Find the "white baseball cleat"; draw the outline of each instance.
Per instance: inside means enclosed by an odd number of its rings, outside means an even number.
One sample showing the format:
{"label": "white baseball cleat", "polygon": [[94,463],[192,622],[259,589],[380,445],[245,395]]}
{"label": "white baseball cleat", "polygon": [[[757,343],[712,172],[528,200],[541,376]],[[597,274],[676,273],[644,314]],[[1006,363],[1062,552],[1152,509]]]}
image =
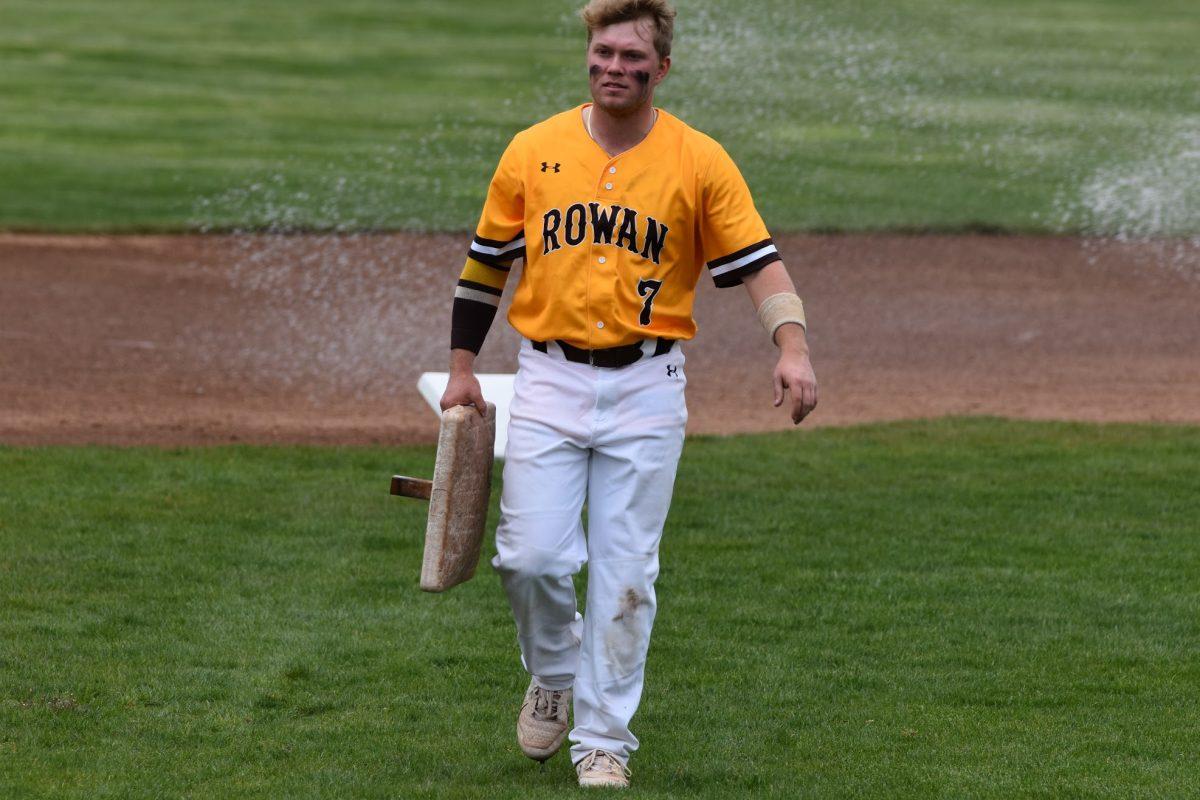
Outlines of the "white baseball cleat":
{"label": "white baseball cleat", "polygon": [[543,763],[558,751],[565,740],[568,730],[568,715],[572,698],[572,689],[549,690],[536,686],[532,680],[524,697],[517,724],[517,740],[525,756]]}
{"label": "white baseball cleat", "polygon": [[597,749],[590,751],[576,766],[580,787],[586,787],[628,788],[630,781],[631,771],[611,753],[604,750]]}

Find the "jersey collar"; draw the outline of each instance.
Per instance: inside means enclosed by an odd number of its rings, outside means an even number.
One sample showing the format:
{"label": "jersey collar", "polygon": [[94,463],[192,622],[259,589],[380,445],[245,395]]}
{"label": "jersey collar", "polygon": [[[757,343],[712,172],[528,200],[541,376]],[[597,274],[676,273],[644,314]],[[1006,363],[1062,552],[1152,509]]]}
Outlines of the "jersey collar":
{"label": "jersey collar", "polygon": [[577,107],[574,114],[576,129],[591,146],[607,163],[620,158],[626,158],[636,153],[650,149],[652,142],[658,138],[659,131],[662,127],[666,112],[656,107],[657,116],[652,126],[643,139],[631,148],[615,155],[611,155],[590,136],[584,123],[583,110],[592,107],[595,103],[584,103]]}

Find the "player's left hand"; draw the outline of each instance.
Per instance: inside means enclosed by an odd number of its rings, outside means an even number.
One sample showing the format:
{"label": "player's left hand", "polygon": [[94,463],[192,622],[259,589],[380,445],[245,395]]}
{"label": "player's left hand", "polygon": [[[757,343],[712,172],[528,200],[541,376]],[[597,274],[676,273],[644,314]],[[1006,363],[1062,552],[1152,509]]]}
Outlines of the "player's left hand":
{"label": "player's left hand", "polygon": [[815,374],[806,351],[794,351],[784,348],[773,373],[774,389],[774,407],[783,405],[786,391],[791,393],[792,404],[791,415],[794,424],[798,424],[817,406],[818,392]]}

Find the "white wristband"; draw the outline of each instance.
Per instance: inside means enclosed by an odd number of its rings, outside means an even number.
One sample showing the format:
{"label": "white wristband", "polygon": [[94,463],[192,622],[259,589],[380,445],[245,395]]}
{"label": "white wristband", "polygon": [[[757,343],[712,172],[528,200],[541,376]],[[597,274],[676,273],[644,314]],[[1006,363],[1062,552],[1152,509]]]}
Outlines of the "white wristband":
{"label": "white wristband", "polygon": [[806,330],[806,320],[802,301],[797,295],[791,292],[782,292],[770,296],[764,300],[758,309],[758,317],[763,327],[773,342],[775,333],[780,326],[787,323],[796,323]]}

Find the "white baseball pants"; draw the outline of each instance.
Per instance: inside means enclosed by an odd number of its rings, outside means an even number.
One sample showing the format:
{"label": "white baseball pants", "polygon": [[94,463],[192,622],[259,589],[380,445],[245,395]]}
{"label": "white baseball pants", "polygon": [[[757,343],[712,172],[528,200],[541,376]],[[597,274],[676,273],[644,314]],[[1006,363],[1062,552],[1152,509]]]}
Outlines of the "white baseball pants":
{"label": "white baseball pants", "polygon": [[[591,749],[605,749],[626,762],[639,743],[628,727],[642,694],[645,660],[656,607],[654,584],[659,571],[658,548],[670,501],[686,423],[684,357],[679,348],[614,370],[564,361],[552,342],[546,354],[522,343],[508,435],[496,556],[492,563],[500,575],[514,613],[523,663],[538,685],[550,689],[574,688],[574,728],[570,733],[572,760],[578,763]],[[578,614],[573,579],[586,561],[589,566],[585,615]],[[587,536],[580,518],[586,500]]]}

